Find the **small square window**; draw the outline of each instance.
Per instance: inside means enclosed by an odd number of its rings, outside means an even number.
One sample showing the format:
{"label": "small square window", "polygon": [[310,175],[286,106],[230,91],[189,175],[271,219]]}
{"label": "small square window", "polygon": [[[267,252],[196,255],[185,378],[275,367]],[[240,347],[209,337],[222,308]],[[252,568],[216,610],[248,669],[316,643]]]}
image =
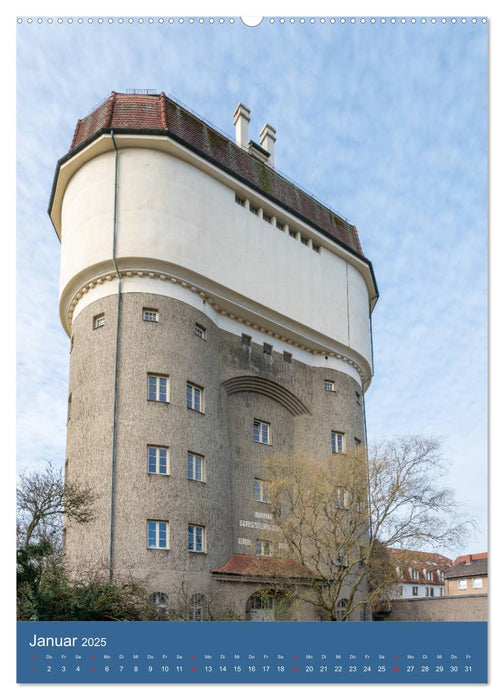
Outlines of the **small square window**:
{"label": "small square window", "polygon": [[204,456],[196,453],[188,452],[187,455],[187,478],[191,480],[196,481],[205,482],[205,469]]}
{"label": "small square window", "polygon": [[156,474],[169,475],[169,469],[168,448],[149,445],[147,448],[147,470],[149,474]]}
{"label": "small square window", "polygon": [[473,579],[473,588],[476,589],[482,589],[483,585],[483,581],[482,578],[477,578]]}
{"label": "small square window", "polygon": [[169,549],[169,523],[165,521],[147,520],[147,546],[151,549]]}
{"label": "small square window", "polygon": [[254,441],[259,443],[266,444],[270,444],[270,425],[264,421],[254,420],[253,427],[253,435]]}
{"label": "small square window", "polygon": [[242,198],[237,195],[235,195],[235,202],[239,205],[243,207],[245,207],[245,199]]}
{"label": "small square window", "polygon": [[196,336],[204,340],[206,339],[206,328],[201,325],[197,323],[196,323],[194,328],[194,332]]}
{"label": "small square window", "polygon": [[325,380],[324,383],[324,387],[325,391],[335,392],[335,382],[330,380]]}
{"label": "small square window", "polygon": [[268,355],[272,355],[273,346],[267,343],[264,343],[263,346],[263,354]]}
{"label": "small square window", "polygon": [[269,541],[259,540],[255,540],[255,554],[258,556],[272,556],[272,543]]}
{"label": "small square window", "polygon": [[459,590],[467,590],[467,579],[461,579],[457,581],[457,586]]}
{"label": "small square window", "polygon": [[309,245],[309,239],[303,236],[301,236],[301,243],[307,246]]}
{"label": "small square window", "polygon": [[188,408],[197,412],[203,413],[204,408],[203,405],[203,388],[193,384],[187,383],[186,395],[187,407]]}
{"label": "small square window", "polygon": [[93,329],[97,329],[103,327],[105,324],[105,315],[106,314],[102,313],[93,317]]}
{"label": "small square window", "polygon": [[159,375],[148,375],[148,401],[166,402],[166,404],[169,400],[168,389],[169,391],[168,377]]}
{"label": "small square window", "polygon": [[206,551],[206,528],[200,525],[188,524],[188,551],[192,552],[196,552],[203,553]]}
{"label": "small square window", "polygon": [[158,310],[156,309],[144,308],[143,307],[142,316],[143,321],[152,322],[158,322]]}
{"label": "small square window", "polygon": [[314,252],[319,253],[320,253],[320,249],[321,249],[320,245],[318,245],[314,243],[312,243],[312,248]]}
{"label": "small square window", "polygon": [[332,453],[336,454],[337,453],[344,453],[344,434],[336,431],[332,431],[331,436],[331,443]]}
{"label": "small square window", "polygon": [[292,361],[292,353],[291,353],[284,351],[283,353],[283,357],[284,361],[290,364]]}
{"label": "small square window", "polygon": [[263,213],[263,220],[266,222],[271,224],[271,216]]}
{"label": "small square window", "polygon": [[259,215],[259,211],[258,207],[254,206],[255,205],[250,204],[249,209],[251,213],[257,216]]}
{"label": "small square window", "polygon": [[241,340],[241,345],[244,347],[251,347],[251,338],[249,335],[243,334],[242,333]]}
{"label": "small square window", "polygon": [[289,229],[289,234],[292,238],[297,239],[297,232],[294,230],[290,228]]}
{"label": "small square window", "polygon": [[277,228],[283,231],[285,227],[285,224],[282,222],[278,220],[277,219],[276,226]]}
{"label": "small square window", "polygon": [[269,484],[266,480],[254,479],[254,500],[258,502],[266,503],[270,503],[269,488]]}

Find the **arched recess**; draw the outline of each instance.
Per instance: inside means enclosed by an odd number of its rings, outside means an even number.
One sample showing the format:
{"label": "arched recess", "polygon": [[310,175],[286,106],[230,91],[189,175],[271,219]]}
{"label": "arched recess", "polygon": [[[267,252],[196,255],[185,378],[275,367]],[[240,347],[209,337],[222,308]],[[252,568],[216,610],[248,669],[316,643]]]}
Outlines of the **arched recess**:
{"label": "arched recess", "polygon": [[310,413],[307,407],[297,396],[281,385],[268,379],[257,376],[237,376],[224,381],[222,385],[228,395],[243,392],[252,392],[264,395],[276,401],[289,411],[293,416],[297,416]]}

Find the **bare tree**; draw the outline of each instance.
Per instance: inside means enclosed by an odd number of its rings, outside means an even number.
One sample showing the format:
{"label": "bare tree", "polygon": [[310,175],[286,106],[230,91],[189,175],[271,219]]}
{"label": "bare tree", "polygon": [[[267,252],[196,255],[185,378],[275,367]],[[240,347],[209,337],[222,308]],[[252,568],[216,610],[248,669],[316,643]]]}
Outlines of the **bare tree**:
{"label": "bare tree", "polygon": [[26,548],[43,540],[50,540],[56,545],[61,532],[63,515],[69,520],[73,520],[80,523],[87,523],[93,520],[93,506],[95,497],[91,489],[64,483],[61,471],[55,468],[51,462],[47,462],[46,468],[42,471],[22,473],[19,477],[16,493],[17,499],[18,546]]}
{"label": "bare tree", "polygon": [[316,605],[329,620],[355,619],[356,613],[366,620],[368,608],[380,601],[397,581],[395,569],[386,555],[387,547],[451,546],[464,540],[472,523],[463,517],[451,491],[443,486],[444,462],[438,440],[413,436],[396,439],[371,448],[368,457],[362,448],[345,455],[334,455],[324,463],[302,455],[271,457],[264,463],[264,475],[269,483],[269,508],[277,529],[277,539],[286,547],[285,556],[299,563],[309,572],[310,586],[298,587],[295,592],[298,598]]}

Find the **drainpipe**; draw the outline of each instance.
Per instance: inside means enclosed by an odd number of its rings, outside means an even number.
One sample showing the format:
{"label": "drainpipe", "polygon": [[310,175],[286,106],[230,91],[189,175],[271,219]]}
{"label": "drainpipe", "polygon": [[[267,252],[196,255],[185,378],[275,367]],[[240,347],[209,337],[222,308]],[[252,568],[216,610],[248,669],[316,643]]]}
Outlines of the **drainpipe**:
{"label": "drainpipe", "polygon": [[117,240],[117,210],[118,188],[118,171],[119,153],[114,136],[114,132],[111,130],[111,136],[115,152],[114,185],[113,226],[113,244],[112,257],[118,279],[118,284],[116,318],[116,328],[114,374],[113,405],[113,410],[110,483],[110,522],[109,545],[109,583],[113,582],[113,546],[114,536],[115,492],[116,449],[117,427],[117,405],[118,383],[118,375],[120,340],[121,300],[122,281],[116,258]]}

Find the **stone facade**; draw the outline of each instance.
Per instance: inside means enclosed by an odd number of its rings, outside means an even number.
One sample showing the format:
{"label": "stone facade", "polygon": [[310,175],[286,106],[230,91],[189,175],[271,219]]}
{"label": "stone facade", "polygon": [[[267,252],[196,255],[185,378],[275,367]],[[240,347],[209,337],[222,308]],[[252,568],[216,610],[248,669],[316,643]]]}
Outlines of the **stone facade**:
{"label": "stone facade", "polygon": [[[220,585],[211,571],[223,565],[234,553],[255,554],[255,539],[271,539],[267,507],[254,499],[254,479],[261,479],[263,458],[271,453],[288,454],[301,450],[325,460],[331,453],[331,430],[342,432],[349,443],[364,442],[364,419],[359,386],[353,378],[331,369],[311,368],[293,359],[288,363],[275,349],[267,356],[252,337],[251,346],[244,346],[240,336],[218,329],[204,313],[180,301],[159,295],[130,293],[122,295],[118,354],[117,423],[112,559],[114,576],[121,578],[132,573],[151,589],[171,595],[179,589],[182,571],[192,592],[209,596]],[[91,527],[74,525],[66,529],[66,548],[69,565],[76,571],[103,566],[109,555],[111,492],[111,420],[114,389],[114,364],[117,315],[117,296],[109,296],[87,307],[74,322],[70,370],[71,405],[68,424],[67,479],[99,489],[96,519]],[[147,520],[169,522],[169,547],[165,550],[147,548]],[[152,474],[147,472],[147,445],[168,447],[170,474]],[[168,376],[169,402],[147,400],[147,375]],[[190,523],[205,527],[205,553],[187,552],[187,528]],[[187,452],[204,456],[204,482],[187,478]],[[239,585],[241,593],[229,597],[237,615],[245,613],[245,601],[258,587],[249,581]],[[203,389],[204,412],[187,409],[186,390],[188,381]],[[256,418],[270,425],[270,445],[254,442],[253,423]],[[225,389],[230,378],[261,378],[256,390]],[[304,412],[295,416],[283,393],[296,397]],[[143,309],[156,309],[158,322],[143,321]],[[103,314],[103,325],[94,328],[93,319]],[[325,391],[325,380],[334,381],[334,391]],[[196,324],[206,332],[203,339],[195,333]],[[335,461],[345,456],[333,455]]]}
{"label": "stone facade", "polygon": [[482,595],[456,596],[445,596],[441,598],[434,598],[414,600],[392,600],[392,610],[384,619],[392,621],[483,621],[488,621],[488,595]]}

